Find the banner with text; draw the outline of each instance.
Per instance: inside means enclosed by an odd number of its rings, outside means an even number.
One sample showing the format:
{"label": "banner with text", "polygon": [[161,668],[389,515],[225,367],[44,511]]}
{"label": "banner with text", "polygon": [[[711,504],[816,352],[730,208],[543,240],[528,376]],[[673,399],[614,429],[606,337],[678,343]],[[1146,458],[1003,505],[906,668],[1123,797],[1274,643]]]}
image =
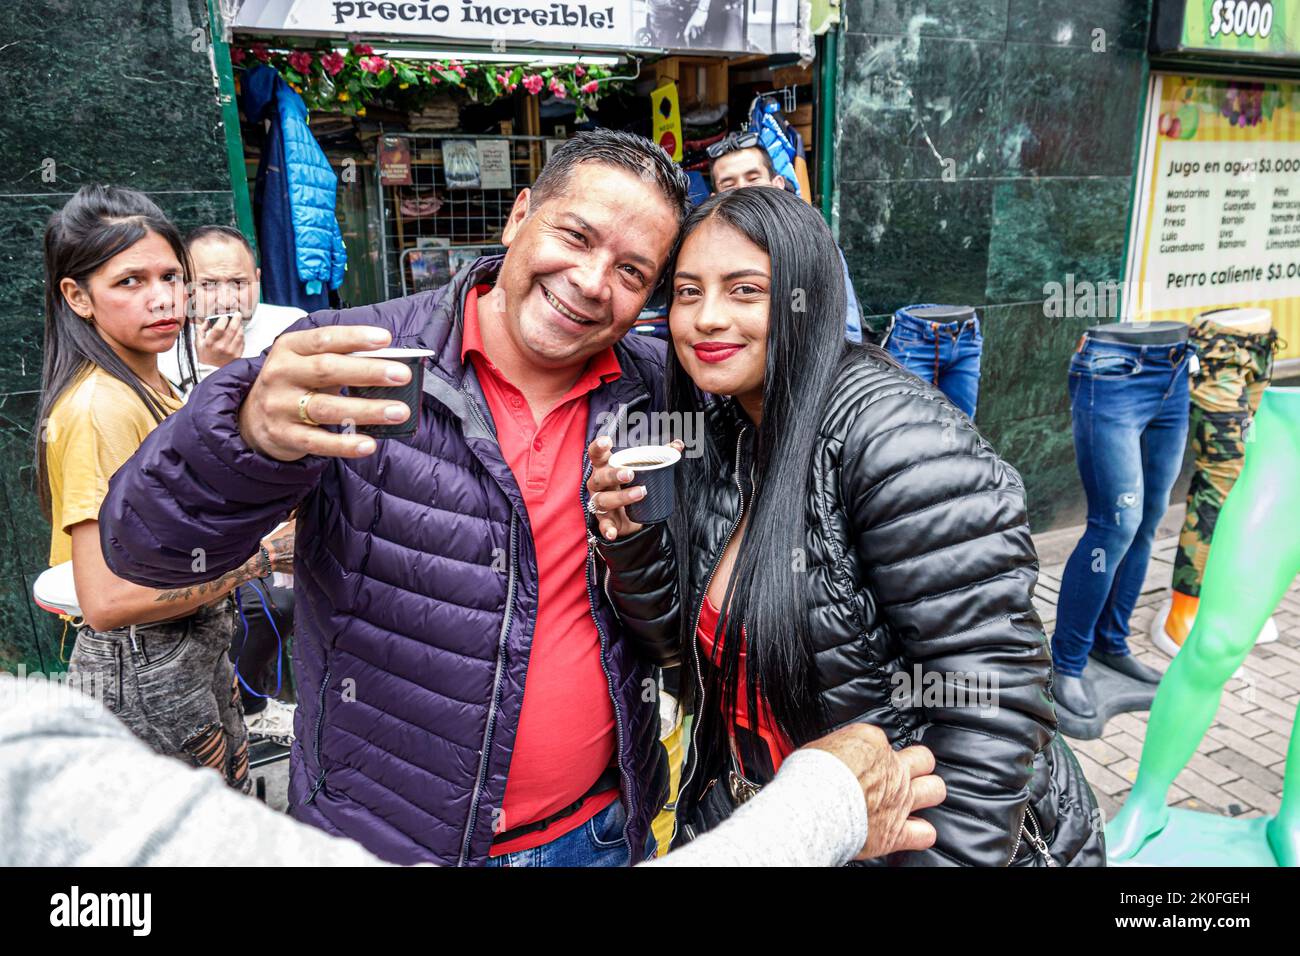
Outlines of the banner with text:
{"label": "banner with text", "polygon": [[1238,54],[1300,55],[1300,35],[1297,31],[1297,22],[1300,18],[1300,4],[1295,0],[1186,0],[1182,34],[1182,47],[1189,49]]}
{"label": "banner with text", "polygon": [[1282,339],[1290,344],[1282,357],[1300,357],[1300,84],[1158,74],[1153,80],[1141,170],[1141,193],[1136,201],[1128,268],[1129,292],[1126,316],[1130,321],[1189,320],[1213,308],[1260,307],[1269,309]]}
{"label": "banner with text", "polygon": [[664,49],[687,52],[774,53],[797,52],[811,44],[800,22],[800,0],[601,0],[244,0],[230,22],[237,31],[260,34],[389,37],[404,40],[449,40],[491,44],[495,53],[515,53],[515,46],[573,48]]}

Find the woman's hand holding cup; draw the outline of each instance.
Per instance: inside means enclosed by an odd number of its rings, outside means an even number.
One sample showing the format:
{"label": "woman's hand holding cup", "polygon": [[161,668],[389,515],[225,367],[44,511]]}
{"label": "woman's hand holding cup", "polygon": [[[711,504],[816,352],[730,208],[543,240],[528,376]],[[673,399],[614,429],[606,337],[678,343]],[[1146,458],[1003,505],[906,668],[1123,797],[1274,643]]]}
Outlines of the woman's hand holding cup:
{"label": "woman's hand holding cup", "polygon": [[[601,538],[609,542],[641,531],[643,525],[631,520],[627,513],[627,507],[645,498],[646,490],[643,485],[625,486],[636,479],[635,470],[625,467],[620,468],[609,463],[613,449],[612,438],[600,435],[589,447],[588,454],[593,466],[587,485],[590,512],[595,516]],[[682,441],[673,441],[670,446],[680,454],[684,448]]]}

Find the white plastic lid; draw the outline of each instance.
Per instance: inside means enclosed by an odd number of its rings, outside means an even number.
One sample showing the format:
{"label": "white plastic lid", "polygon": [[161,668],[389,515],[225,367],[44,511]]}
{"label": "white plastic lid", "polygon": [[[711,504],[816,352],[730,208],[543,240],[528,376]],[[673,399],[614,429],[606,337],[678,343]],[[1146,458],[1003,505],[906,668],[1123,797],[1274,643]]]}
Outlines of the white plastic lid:
{"label": "white plastic lid", "polygon": [[[660,445],[635,446],[616,452],[610,457],[609,464],[617,468],[632,467],[636,470],[644,471],[668,467],[676,464],[682,456],[674,447]],[[649,461],[651,464],[641,464]]]}

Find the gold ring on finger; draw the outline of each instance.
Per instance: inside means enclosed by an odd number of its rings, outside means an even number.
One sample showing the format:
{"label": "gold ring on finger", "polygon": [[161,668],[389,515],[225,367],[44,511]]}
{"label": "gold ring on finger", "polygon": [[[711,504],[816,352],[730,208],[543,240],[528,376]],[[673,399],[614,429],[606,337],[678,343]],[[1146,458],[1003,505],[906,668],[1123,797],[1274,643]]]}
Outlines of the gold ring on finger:
{"label": "gold ring on finger", "polygon": [[318,393],[312,390],[308,390],[302,395],[298,401],[298,414],[301,421],[306,424],[312,426],[320,426],[321,423],[313,419],[307,411],[307,405],[311,398]]}

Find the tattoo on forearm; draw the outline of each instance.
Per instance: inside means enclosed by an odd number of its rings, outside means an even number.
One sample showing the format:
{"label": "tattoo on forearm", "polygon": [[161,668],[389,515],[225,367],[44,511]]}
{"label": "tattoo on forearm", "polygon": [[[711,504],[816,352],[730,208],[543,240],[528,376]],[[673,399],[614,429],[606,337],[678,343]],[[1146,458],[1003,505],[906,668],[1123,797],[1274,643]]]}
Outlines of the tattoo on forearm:
{"label": "tattoo on forearm", "polygon": [[260,552],[239,568],[231,571],[213,580],[184,588],[161,591],[155,599],[156,603],[168,603],[185,601],[208,594],[215,598],[250,580],[261,577],[264,569]]}
{"label": "tattoo on forearm", "polygon": [[292,553],[292,549],[294,542],[295,533],[290,531],[272,539],[270,543],[270,550],[273,555],[279,556]]}

